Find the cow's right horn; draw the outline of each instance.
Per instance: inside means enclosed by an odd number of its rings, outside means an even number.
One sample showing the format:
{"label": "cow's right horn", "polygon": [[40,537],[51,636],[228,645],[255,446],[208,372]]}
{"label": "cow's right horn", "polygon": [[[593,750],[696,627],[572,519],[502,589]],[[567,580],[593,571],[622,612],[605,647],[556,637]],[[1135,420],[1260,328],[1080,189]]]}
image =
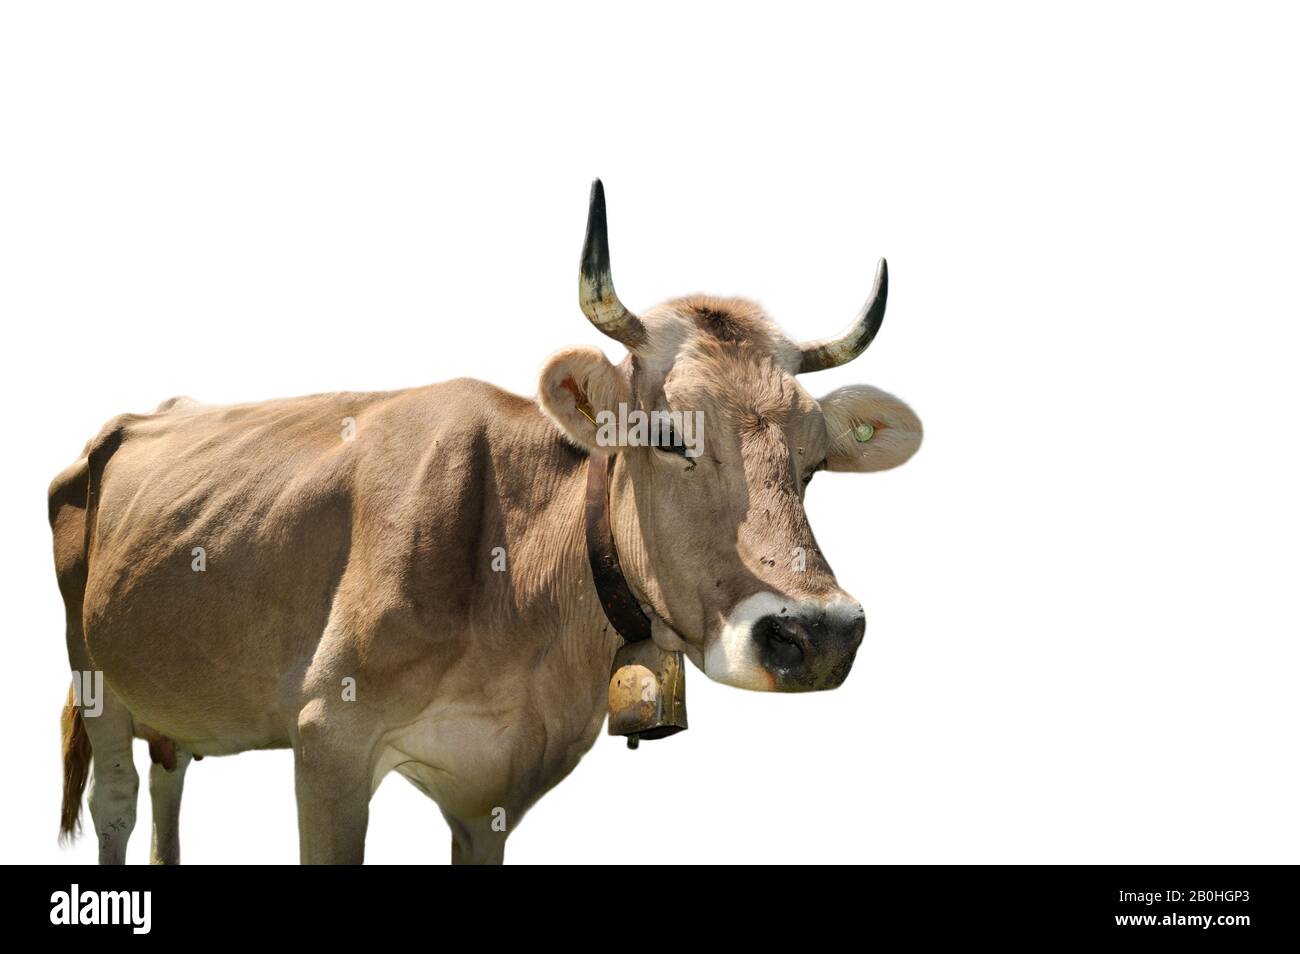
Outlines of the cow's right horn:
{"label": "cow's right horn", "polygon": [[591,189],[588,219],[580,270],[580,305],[585,315],[604,334],[624,344],[630,351],[645,342],[647,336],[643,323],[621,303],[617,296],[611,277],[604,192],[601,180],[595,179]]}
{"label": "cow's right horn", "polygon": [[883,322],[888,292],[888,271],[886,261],[882,257],[878,264],[873,287],[870,296],[851,325],[837,337],[801,344],[801,364],[796,372],[802,374],[837,367],[854,359],[870,345]]}

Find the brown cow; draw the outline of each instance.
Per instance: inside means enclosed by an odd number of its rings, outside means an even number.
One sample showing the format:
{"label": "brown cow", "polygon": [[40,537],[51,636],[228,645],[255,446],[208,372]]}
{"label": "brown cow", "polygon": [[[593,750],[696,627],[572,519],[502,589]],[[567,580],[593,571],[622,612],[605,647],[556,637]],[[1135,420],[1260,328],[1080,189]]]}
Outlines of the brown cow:
{"label": "brown cow", "polygon": [[[135,819],[137,778],[130,759],[134,736],[151,740],[155,862],[176,862],[181,783],[190,758],[280,746],[294,749],[302,861],[361,862],[370,796],[386,773],[395,769],[435,800],[452,829],[454,862],[500,862],[507,834],[531,805],[572,770],[601,731],[610,663],[621,642],[598,603],[584,539],[583,505],[588,463],[613,455],[608,516],[627,583],[653,619],[655,643],[684,653],[714,680],[747,688],[786,691],[833,688],[844,680],[864,631],[863,610],[838,585],[809,528],[801,499],[816,470],[872,471],[902,464],[920,445],[921,423],[904,403],[869,386],[846,387],[815,401],[795,376],[845,363],[868,346],[883,318],[888,279],[882,260],[870,300],[844,335],[811,344],[794,344],[750,301],[695,296],[667,302],[638,317],[621,305],[610,281],[603,189],[593,186],[580,289],[583,312],[600,330],[629,348],[618,367],[593,347],[570,348],[546,363],[535,402],[471,379],[384,393],[338,393],[221,407],[174,399],[152,412],[112,419],[50,487],[50,518],[72,670],[104,676],[65,709],[65,835],[77,823],[82,786],[94,762],[89,803],[104,863],[121,862]],[[692,440],[617,442],[616,417],[657,411],[677,426],[699,422]]]}

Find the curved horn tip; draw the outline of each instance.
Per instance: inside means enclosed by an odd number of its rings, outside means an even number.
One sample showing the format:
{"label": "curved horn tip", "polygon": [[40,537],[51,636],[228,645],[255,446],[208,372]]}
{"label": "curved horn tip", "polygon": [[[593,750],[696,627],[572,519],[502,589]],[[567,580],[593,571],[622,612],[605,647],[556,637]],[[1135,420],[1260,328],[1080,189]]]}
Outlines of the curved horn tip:
{"label": "curved horn tip", "polygon": [[889,280],[887,261],[882,256],[878,263],[871,293],[869,307],[873,306],[879,310],[878,321],[883,319],[884,308],[887,297]]}
{"label": "curved horn tip", "polygon": [[583,274],[598,285],[597,277],[609,275],[610,269],[607,222],[604,191],[602,181],[596,177],[591,186],[586,234],[583,248],[581,266]]}
{"label": "curved horn tip", "polygon": [[859,317],[858,341],[851,346],[851,356],[845,360],[851,360],[867,348],[878,332],[883,322],[888,294],[889,277],[886,259],[882,257],[878,263],[871,293]]}
{"label": "curved horn tip", "polygon": [[889,276],[887,262],[885,258],[881,257],[878,262],[873,285],[873,297],[878,293],[887,294],[888,282]]}

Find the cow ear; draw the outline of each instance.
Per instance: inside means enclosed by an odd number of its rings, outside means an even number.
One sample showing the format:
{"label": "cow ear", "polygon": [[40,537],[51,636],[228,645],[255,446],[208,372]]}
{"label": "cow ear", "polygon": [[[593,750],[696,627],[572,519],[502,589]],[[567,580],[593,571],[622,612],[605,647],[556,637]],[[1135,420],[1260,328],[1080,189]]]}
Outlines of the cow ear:
{"label": "cow ear", "polygon": [[909,406],[897,398],[876,388],[864,385],[852,385],[837,390],[819,400],[826,421],[829,443],[826,464],[827,470],[859,472],[886,470],[906,462],[919,448],[922,438],[922,423]]}
{"label": "cow ear", "polygon": [[597,441],[599,414],[604,411],[617,415],[619,403],[627,404],[630,400],[630,389],[624,375],[613,366],[599,349],[592,347],[574,347],[557,353],[544,366],[540,381],[539,398],[543,410],[573,442],[590,451],[604,453],[613,449]]}

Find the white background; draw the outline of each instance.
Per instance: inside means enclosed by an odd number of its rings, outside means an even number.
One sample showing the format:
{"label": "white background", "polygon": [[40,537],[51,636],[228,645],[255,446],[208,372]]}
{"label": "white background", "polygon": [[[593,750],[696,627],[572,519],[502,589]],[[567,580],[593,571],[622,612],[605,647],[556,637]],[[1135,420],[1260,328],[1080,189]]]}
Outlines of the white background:
{"label": "white background", "polygon": [[[108,417],[182,393],[215,403],[338,389],[386,389],[470,374],[529,395],[550,352],[584,342],[621,355],[577,310],[577,264],[590,177],[605,178],[617,288],[634,309],[692,290],[756,296],[794,337],[820,337],[842,328],[867,294],[876,257],[890,258],[889,316],[873,348],[853,365],[804,379],[814,396],[862,380],[904,396],[926,422],[926,445],[908,466],[883,475],[818,475],[807,501],[812,524],[841,581],[869,610],[868,638],[843,689],[809,696],[750,695],[689,674],[691,731],[632,753],[604,736],[571,777],[536,806],[509,843],[509,862],[1299,862],[1297,735],[1298,178],[1296,21],[1281,6],[896,4],[855,10],[815,5],[478,5],[146,4],[6,4],[0,28],[0,301],[4,334],[3,544],[4,861],[93,861],[94,836],[57,848],[59,712],[69,677],[45,511],[45,487]],[[189,774],[181,830],[189,862],[294,862],[298,856],[289,752],[204,760]],[[446,862],[451,840],[433,804],[392,776],[372,803],[368,861]],[[145,786],[131,859],[148,857]]]}

